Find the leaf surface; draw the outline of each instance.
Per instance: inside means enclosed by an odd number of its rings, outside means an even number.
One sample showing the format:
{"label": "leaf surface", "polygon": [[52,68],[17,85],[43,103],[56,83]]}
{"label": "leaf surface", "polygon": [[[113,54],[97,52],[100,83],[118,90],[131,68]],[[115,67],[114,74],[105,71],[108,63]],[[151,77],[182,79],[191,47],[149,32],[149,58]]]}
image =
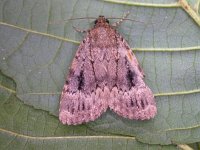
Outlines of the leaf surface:
{"label": "leaf surface", "polygon": [[[0,72],[0,86],[1,84],[0,93],[0,149],[12,150],[13,149],[52,149],[78,149],[82,150],[99,149],[113,149],[126,150],[134,148],[139,149],[159,149],[163,150],[167,149],[174,150],[178,148],[174,145],[169,146],[151,145],[138,142],[134,137],[122,136],[117,136],[109,134],[99,133],[92,130],[85,125],[75,126],[65,126],[60,123],[56,117],[49,114],[48,112],[34,108],[25,104],[18,99],[12,91],[16,90],[14,82]],[[6,89],[13,89],[10,91]]]}
{"label": "leaf surface", "polygon": [[[73,26],[83,29],[87,29],[91,28],[93,24],[93,20],[89,19],[81,20],[67,20],[71,18],[86,17],[97,17],[101,15],[108,17],[122,17],[125,12],[130,11],[129,18],[136,21],[125,21],[118,29],[133,49],[146,75],[145,81],[153,91],[155,93],[158,110],[158,114],[154,119],[147,121],[133,121],[121,118],[112,112],[108,111],[97,121],[87,124],[91,129],[105,134],[128,136],[134,137],[141,142],[153,144],[192,143],[200,140],[200,111],[199,106],[200,88],[200,32],[198,22],[199,16],[198,11],[195,11],[196,16],[185,8],[186,1],[156,1],[152,3],[147,2],[135,4],[139,2],[132,1],[133,5],[125,3],[121,4],[110,3],[106,1],[91,1],[87,0],[81,1],[70,1],[66,0],[50,1],[40,0],[24,1],[20,0],[14,1],[2,0],[0,3],[0,33],[0,70],[16,82],[16,96],[25,104],[32,106],[34,111],[47,111],[54,116],[58,116],[59,98],[65,79],[69,67],[78,46],[77,41],[81,41],[83,37],[81,34],[74,31]],[[15,93],[12,88],[6,86],[8,92]],[[191,5],[192,10],[195,10],[192,4],[199,4],[195,0]],[[110,19],[111,24],[118,20]],[[55,124],[58,124],[58,118],[54,120]]]}

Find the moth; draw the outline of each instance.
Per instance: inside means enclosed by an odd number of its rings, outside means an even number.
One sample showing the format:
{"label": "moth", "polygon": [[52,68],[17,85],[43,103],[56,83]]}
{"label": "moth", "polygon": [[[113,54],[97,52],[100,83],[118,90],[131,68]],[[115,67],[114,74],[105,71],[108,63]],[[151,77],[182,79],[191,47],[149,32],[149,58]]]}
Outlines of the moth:
{"label": "moth", "polygon": [[[156,115],[157,109],[153,93],[143,80],[144,76],[143,70],[140,67],[138,62],[129,45],[124,39],[109,22],[104,16],[100,16],[96,19],[94,27],[88,30],[84,39],[81,43],[72,62],[60,99],[59,118],[63,124],[74,125],[85,123],[96,119],[109,108],[124,118],[140,120],[144,120],[152,118]],[[121,20],[115,24],[117,25],[123,20]]]}

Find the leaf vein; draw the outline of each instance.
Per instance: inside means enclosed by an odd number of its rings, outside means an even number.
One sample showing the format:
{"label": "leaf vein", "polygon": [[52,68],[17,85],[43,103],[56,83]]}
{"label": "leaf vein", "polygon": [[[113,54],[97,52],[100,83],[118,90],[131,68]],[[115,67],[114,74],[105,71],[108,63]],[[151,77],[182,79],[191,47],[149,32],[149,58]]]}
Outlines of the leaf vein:
{"label": "leaf vein", "polygon": [[[198,46],[185,47],[181,47],[167,48],[163,47],[165,48],[130,48],[134,51],[151,52],[170,52],[185,51],[200,50],[200,45],[196,45]],[[67,42],[71,42],[76,44],[80,44],[80,42],[78,41],[73,40],[66,38],[65,38],[58,36],[46,33],[40,32],[34,30],[28,29],[21,27],[6,23],[2,22],[0,22],[0,25],[8,26],[14,28],[22,30],[28,32],[40,35],[49,37],[60,40]]]}
{"label": "leaf vein", "polygon": [[131,136],[55,136],[57,137],[45,136],[47,137],[40,136],[36,137],[38,136],[31,136],[17,133],[6,129],[0,128],[0,133],[4,133],[8,134],[12,136],[23,138],[29,139],[40,140],[49,140],[56,139],[56,140],[63,139],[122,139],[131,140],[135,140],[135,137]]}

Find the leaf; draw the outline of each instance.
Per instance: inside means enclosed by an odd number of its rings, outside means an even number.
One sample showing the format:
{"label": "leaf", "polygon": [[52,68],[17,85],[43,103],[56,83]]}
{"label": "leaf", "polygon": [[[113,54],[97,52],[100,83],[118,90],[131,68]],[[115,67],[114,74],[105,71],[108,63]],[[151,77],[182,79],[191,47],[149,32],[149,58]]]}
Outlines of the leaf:
{"label": "leaf", "polygon": [[[155,94],[158,108],[158,114],[154,119],[147,121],[135,121],[124,119],[109,111],[96,121],[92,123],[87,124],[90,128],[101,133],[134,137],[141,142],[153,144],[192,143],[200,140],[200,113],[199,109],[200,85],[200,48],[199,44],[200,34],[198,23],[199,16],[185,11],[185,7],[186,1],[173,2],[169,0],[162,4],[151,3],[140,3],[129,5],[124,1],[124,5],[117,4],[100,1],[47,1],[43,0],[39,1],[34,0],[30,1],[11,1],[5,0],[0,2],[1,15],[0,30],[0,68],[2,72],[14,80],[17,86],[16,93],[17,97],[26,104],[30,105],[37,109],[45,110],[56,116],[58,113],[59,97],[64,83],[65,77],[76,50],[78,46],[77,42],[84,38],[73,30],[73,25],[81,29],[89,29],[92,25],[92,20],[87,19],[71,21],[66,19],[81,17],[96,17],[100,15],[104,15],[108,17],[122,17],[125,12],[130,11],[129,18],[136,20],[123,23],[118,29],[121,34],[126,38],[128,42],[135,52],[140,63],[146,75],[146,82]],[[68,20],[65,22],[59,22],[63,20]],[[115,22],[114,18],[111,22]]]}
{"label": "leaf", "polygon": [[1,84],[0,93],[0,149],[16,149],[67,149],[97,149],[132,149],[132,147],[139,149],[171,149],[169,150],[178,149],[174,146],[170,146],[150,145],[141,143],[136,141],[134,137],[118,136],[107,136],[93,131],[89,129],[86,125],[76,126],[65,126],[60,123],[56,117],[51,115],[44,111],[36,109],[23,103],[10,91],[8,91],[6,85],[13,89],[15,88],[15,84],[7,77],[5,77],[0,71],[0,86]]}

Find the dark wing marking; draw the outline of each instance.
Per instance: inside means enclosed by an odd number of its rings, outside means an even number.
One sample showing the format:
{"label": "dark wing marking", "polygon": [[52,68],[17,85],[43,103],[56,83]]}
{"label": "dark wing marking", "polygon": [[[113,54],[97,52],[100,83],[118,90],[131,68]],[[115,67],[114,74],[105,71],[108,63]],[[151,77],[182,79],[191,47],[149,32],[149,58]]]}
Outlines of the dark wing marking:
{"label": "dark wing marking", "polygon": [[153,94],[149,87],[144,83],[143,79],[144,75],[143,72],[139,66],[139,65],[135,56],[132,52],[128,45],[123,39],[123,38],[119,36],[118,38],[119,42],[120,43],[118,48],[119,56],[118,64],[117,77],[117,86],[112,89],[110,96],[109,107],[115,112],[121,116],[131,119],[142,120],[153,118],[156,115],[157,111],[156,105]]}
{"label": "dark wing marking", "polygon": [[107,108],[108,107],[107,100],[106,100],[108,96],[109,90],[106,88],[102,89],[97,87],[96,84],[94,72],[92,62],[90,56],[90,47],[89,38],[87,35],[86,37],[79,47],[75,57],[72,63],[69,74],[67,78],[67,82],[64,86],[61,96],[60,101],[59,118],[62,123],[65,124],[71,125],[82,124],[82,123],[92,121],[99,117]]}

